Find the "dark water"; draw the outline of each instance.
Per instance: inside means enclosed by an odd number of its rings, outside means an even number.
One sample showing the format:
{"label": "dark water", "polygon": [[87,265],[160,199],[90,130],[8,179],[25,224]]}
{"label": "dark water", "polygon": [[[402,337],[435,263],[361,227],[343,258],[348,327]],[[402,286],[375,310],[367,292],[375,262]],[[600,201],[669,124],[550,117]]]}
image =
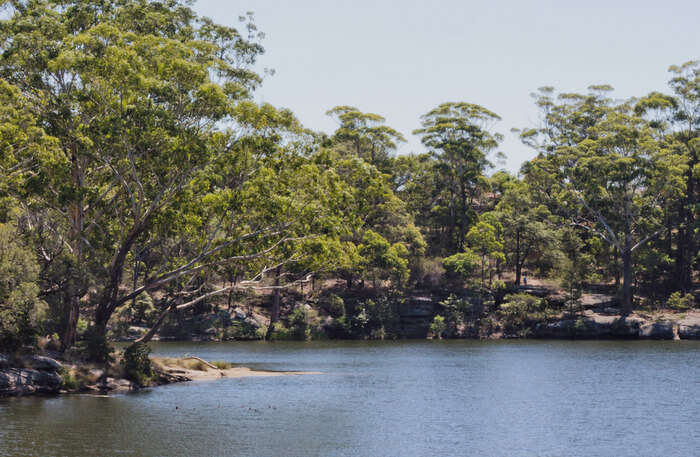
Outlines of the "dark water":
{"label": "dark water", "polygon": [[166,386],[143,392],[104,398],[73,396],[0,400],[0,456],[521,456],[700,456],[700,342],[507,342],[423,341],[419,342],[238,343],[162,344],[153,346],[158,355],[178,356],[188,353],[215,360],[226,360],[268,369],[323,371],[323,375],[233,379]]}

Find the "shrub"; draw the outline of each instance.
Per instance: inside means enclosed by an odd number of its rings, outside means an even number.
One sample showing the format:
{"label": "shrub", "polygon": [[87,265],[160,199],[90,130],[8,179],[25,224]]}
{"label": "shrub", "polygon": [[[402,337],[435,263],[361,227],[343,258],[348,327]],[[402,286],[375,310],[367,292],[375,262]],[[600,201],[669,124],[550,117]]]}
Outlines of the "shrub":
{"label": "shrub", "polygon": [[80,384],[78,380],[72,371],[65,367],[61,367],[59,374],[61,378],[61,389],[70,391],[78,389]]}
{"label": "shrub", "polygon": [[153,372],[149,355],[151,351],[148,345],[143,343],[134,343],[125,350],[122,363],[125,371],[126,377],[140,386],[148,385],[153,376]]}
{"label": "shrub", "polygon": [[445,317],[438,315],[436,315],[433,320],[430,326],[430,331],[435,338],[442,339],[442,334],[446,331]]}
{"label": "shrub", "polygon": [[521,293],[507,295],[504,302],[501,306],[499,313],[506,334],[510,334],[523,336],[529,330],[529,326],[536,322],[544,320],[546,316],[546,311],[543,300],[528,294]]}
{"label": "shrub", "polygon": [[454,337],[460,335],[460,328],[463,327],[466,321],[470,320],[474,312],[474,307],[472,303],[469,299],[459,297],[453,294],[439,304],[443,308],[441,313],[444,318],[445,327],[444,334],[448,337]]}
{"label": "shrub", "polygon": [[679,311],[687,310],[693,307],[694,303],[694,298],[692,294],[686,294],[682,296],[680,291],[678,291],[671,294],[668,299],[667,304],[668,308],[675,310],[681,310]]}
{"label": "shrub", "polygon": [[336,318],[345,315],[345,304],[343,298],[335,294],[330,294],[327,299],[322,305],[324,308],[331,316]]}

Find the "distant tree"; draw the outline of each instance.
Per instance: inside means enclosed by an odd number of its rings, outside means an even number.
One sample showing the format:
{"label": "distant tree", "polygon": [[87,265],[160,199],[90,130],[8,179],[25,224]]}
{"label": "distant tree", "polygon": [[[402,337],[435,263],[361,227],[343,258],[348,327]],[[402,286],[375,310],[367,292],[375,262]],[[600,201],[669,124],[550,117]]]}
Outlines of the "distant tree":
{"label": "distant tree", "polygon": [[491,125],[501,117],[481,106],[468,103],[444,103],[422,116],[422,128],[414,130],[414,134],[421,136],[421,141],[437,158],[437,166],[445,194],[444,203],[449,215],[449,228],[448,239],[445,245],[452,252],[459,252],[464,248],[466,233],[477,218],[473,205],[480,192],[487,186],[483,173],[491,164],[487,158],[488,154],[495,150],[502,139],[502,135],[490,132]]}
{"label": "distant tree", "polygon": [[665,228],[660,217],[665,206],[682,194],[684,185],[681,179],[683,165],[677,154],[667,148],[655,138],[650,124],[634,114],[630,103],[613,104],[605,95],[611,88],[605,86],[594,86],[589,95],[563,94],[556,103],[547,88],[537,99],[545,120],[542,128],[525,131],[521,135],[525,142],[538,148],[541,154],[526,167],[529,183],[543,195],[549,196],[570,223],[593,234],[612,246],[619,252],[623,265],[623,313],[629,313],[632,307],[633,254],[646,243],[660,234]]}
{"label": "distant tree", "polygon": [[405,141],[403,135],[394,129],[384,124],[386,119],[378,114],[361,112],[357,108],[349,106],[337,106],[326,112],[340,125],[331,138],[338,143],[348,145],[354,154],[368,162],[384,172],[388,172],[388,161],[391,152],[397,148],[397,144]]}

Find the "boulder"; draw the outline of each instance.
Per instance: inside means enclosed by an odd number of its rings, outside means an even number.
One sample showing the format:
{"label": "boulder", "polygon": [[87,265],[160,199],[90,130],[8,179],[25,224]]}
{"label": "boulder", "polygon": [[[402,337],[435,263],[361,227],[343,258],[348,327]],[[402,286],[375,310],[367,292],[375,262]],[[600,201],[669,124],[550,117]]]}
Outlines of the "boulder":
{"label": "boulder", "polygon": [[216,335],[218,334],[218,330],[214,327],[211,327],[207,329],[202,332],[207,335]]}
{"label": "boulder", "polygon": [[4,354],[0,354],[0,369],[2,369],[9,368],[10,364],[8,356]]}
{"label": "boulder", "polygon": [[233,311],[233,317],[237,320],[245,320],[247,316],[247,313],[240,307],[236,307]]}
{"label": "boulder", "polygon": [[11,368],[0,370],[0,395],[49,394],[55,394],[60,391],[61,383],[61,378],[56,372],[22,368]]}
{"label": "boulder", "polygon": [[62,367],[61,363],[51,358],[43,356],[34,355],[23,358],[22,362],[24,367],[33,369],[41,371],[59,371]]}
{"label": "boulder", "polygon": [[111,391],[128,391],[134,389],[134,384],[126,379],[116,379],[111,377],[107,377],[103,383],[99,384],[99,388],[102,390]]}
{"label": "boulder", "polygon": [[673,330],[674,324],[671,322],[655,322],[642,325],[639,330],[639,337],[645,339],[674,339],[674,334]]}

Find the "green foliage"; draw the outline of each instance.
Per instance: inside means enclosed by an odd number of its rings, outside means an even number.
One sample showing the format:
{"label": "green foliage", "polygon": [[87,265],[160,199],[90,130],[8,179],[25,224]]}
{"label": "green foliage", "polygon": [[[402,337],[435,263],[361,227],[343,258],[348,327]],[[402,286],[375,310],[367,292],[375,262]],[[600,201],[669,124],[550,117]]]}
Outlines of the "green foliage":
{"label": "green foliage", "polygon": [[65,367],[61,367],[59,374],[61,378],[61,389],[63,390],[72,391],[76,390],[80,387],[80,383],[75,375],[69,368]]}
{"label": "green foliage", "polygon": [[529,294],[518,293],[507,295],[503,303],[500,308],[499,314],[505,335],[522,336],[526,336],[530,331],[530,326],[538,322],[542,322],[547,317],[547,310],[545,301]]}
{"label": "green foliage", "polygon": [[422,136],[421,141],[434,155],[437,160],[436,169],[440,174],[441,183],[440,202],[438,207],[433,202],[433,208],[441,212],[449,225],[453,239],[447,240],[446,246],[452,254],[463,250],[467,231],[476,218],[472,204],[485,188],[487,181],[483,176],[484,170],[492,165],[487,159],[488,154],[494,150],[502,139],[502,135],[491,133],[489,129],[494,122],[501,120],[498,115],[479,105],[462,102],[458,103],[444,103],[422,116],[422,127],[412,133]]}
{"label": "green foliage", "polygon": [[124,353],[122,362],[125,372],[127,378],[140,386],[145,386],[149,384],[154,374],[151,364],[150,355],[151,349],[147,344],[141,343],[134,343],[127,348]]}
{"label": "green foliage", "polygon": [[433,321],[430,325],[429,329],[431,334],[436,338],[441,339],[443,334],[447,328],[444,316],[436,315],[433,320]]}
{"label": "green foliage", "polygon": [[668,297],[667,302],[667,307],[674,310],[684,311],[695,307],[695,300],[693,295],[688,293],[684,295],[677,291]]}
{"label": "green foliage", "polygon": [[85,331],[83,340],[77,344],[77,348],[84,358],[95,363],[108,363],[114,361],[113,350],[112,346],[108,342],[106,334],[92,326]]}
{"label": "green foliage", "polygon": [[10,224],[0,224],[0,346],[8,351],[15,351],[23,345],[33,345],[45,314],[46,306],[39,298],[39,287],[37,283],[39,268],[31,252],[17,236],[16,228]]}
{"label": "green foliage", "polygon": [[147,292],[143,292],[137,296],[135,302],[132,307],[132,313],[134,321],[150,324],[154,321],[158,314],[158,312],[154,305],[152,298]]}
{"label": "green foliage", "polygon": [[459,278],[463,281],[471,277],[474,273],[478,271],[480,263],[480,257],[475,253],[469,249],[468,249],[463,252],[452,255],[443,259],[443,266],[447,272]]}
{"label": "green foliage", "polygon": [[471,300],[467,298],[461,297],[452,294],[439,304],[442,308],[440,315],[444,317],[445,328],[444,332],[445,336],[450,337],[463,336],[467,325],[471,324],[476,316],[474,314],[475,308]]}
{"label": "green foliage", "polygon": [[337,318],[345,315],[345,304],[343,298],[335,294],[329,294],[325,299],[322,305],[325,309],[332,317]]}

